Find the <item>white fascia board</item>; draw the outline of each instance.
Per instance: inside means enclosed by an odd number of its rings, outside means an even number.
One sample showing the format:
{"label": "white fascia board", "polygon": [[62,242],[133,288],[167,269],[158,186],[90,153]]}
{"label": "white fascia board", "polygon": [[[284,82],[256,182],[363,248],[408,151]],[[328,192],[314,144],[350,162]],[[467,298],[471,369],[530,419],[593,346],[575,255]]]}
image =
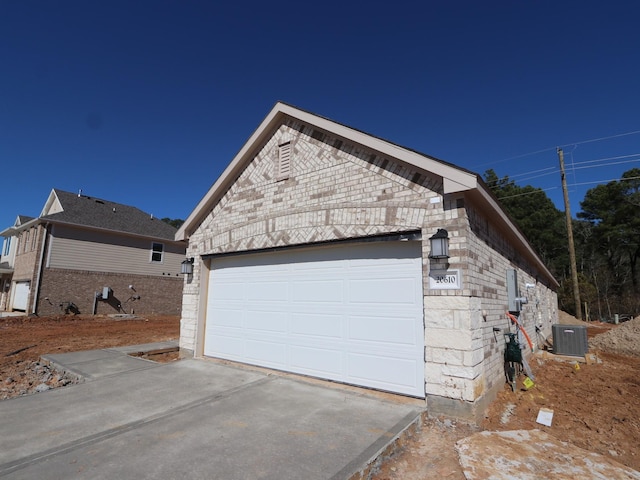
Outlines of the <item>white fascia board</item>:
{"label": "white fascia board", "polygon": [[48,214],[53,204],[57,199],[57,196],[55,192],[55,189],[52,189],[42,210],[40,214],[40,216],[44,216]]}
{"label": "white fascia board", "polygon": [[508,227],[511,232],[516,238],[530,256],[538,265],[541,271],[557,286],[559,286],[558,282],[535,251],[531,246],[528,241],[514,224],[504,211],[497,203],[493,197],[483,188],[478,188],[477,190],[501,222]]}
{"label": "white fascia board", "polygon": [[279,104],[283,113],[292,117],[363,146],[404,162],[416,168],[434,174],[443,178],[445,186],[445,193],[452,193],[477,188],[477,179],[476,175],[431,158],[370,135],[332,121],[294,108],[283,104]]}
{"label": "white fascia board", "polygon": [[218,200],[217,196],[235,177],[236,171],[245,166],[245,157],[251,154],[257,143],[269,132],[271,124],[275,122],[282,115],[279,108],[282,104],[278,103],[267,116],[246,142],[238,153],[201,200],[176,233],[175,237],[176,241],[182,241],[187,240],[194,229],[195,224],[204,216],[203,213],[211,208],[214,202]]}
{"label": "white fascia board", "polygon": [[10,227],[0,232],[0,236],[6,237],[9,236],[15,236],[20,232],[25,230],[39,223],[40,218],[34,218],[18,226]]}
{"label": "white fascia board", "polygon": [[419,170],[425,171],[443,178],[444,193],[455,193],[478,188],[477,176],[471,173],[396,145],[327,119],[298,109],[294,107],[278,102],[238,153],[188,217],[177,232],[175,238],[179,241],[187,240],[199,221],[204,217],[204,212],[210,210],[218,199],[218,195],[225,191],[240,169],[244,167],[256,148],[279,122],[285,117],[289,117],[297,119],[306,125],[318,128],[357,144],[408,164]]}
{"label": "white fascia board", "polygon": [[471,189],[478,188],[476,176],[473,176],[473,183],[468,181],[470,179],[464,178],[460,180],[464,180],[461,182],[451,178],[447,177],[443,177],[443,193],[448,194],[466,191]]}
{"label": "white fascia board", "polygon": [[15,236],[17,232],[18,231],[14,228],[16,227],[10,227],[6,229],[1,231],[0,232],[0,237],[6,237],[4,238]]}

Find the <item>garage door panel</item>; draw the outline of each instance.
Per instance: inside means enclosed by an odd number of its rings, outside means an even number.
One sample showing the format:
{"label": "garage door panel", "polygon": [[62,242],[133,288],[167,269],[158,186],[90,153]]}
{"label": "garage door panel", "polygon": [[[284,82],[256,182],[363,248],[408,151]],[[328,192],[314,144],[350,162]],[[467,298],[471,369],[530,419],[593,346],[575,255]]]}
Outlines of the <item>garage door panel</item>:
{"label": "garage door panel", "polygon": [[243,319],[244,315],[238,312],[238,310],[233,308],[218,308],[218,314],[212,317],[209,317],[207,320],[212,322],[212,326],[214,325],[218,327],[231,327],[242,328],[243,324]]}
{"label": "garage door panel", "polygon": [[401,345],[415,346],[417,344],[416,331],[416,319],[412,318],[398,317],[364,316],[350,316],[348,323],[348,331],[349,339],[356,341],[375,342],[381,344],[379,348],[383,348],[390,343]]}
{"label": "garage door panel", "polygon": [[418,366],[415,359],[404,359],[385,357],[379,355],[349,354],[348,359],[348,375],[352,383],[367,384],[388,390],[390,386],[395,386],[394,390],[400,393],[404,393],[411,394],[420,385],[416,385],[416,370]]}
{"label": "garage door panel", "polygon": [[297,369],[298,373],[302,373],[316,376],[329,377],[329,378],[343,375],[343,365],[342,352],[338,350],[331,350],[324,348],[316,348],[300,346],[293,346],[289,349],[291,365]]}
{"label": "garage door panel", "polygon": [[270,310],[247,310],[245,320],[243,327],[249,330],[286,333],[288,326],[288,317],[280,311],[274,310],[268,311]]}
{"label": "garage door panel", "polygon": [[364,386],[424,397],[424,355],[421,245],[415,242],[378,242],[244,255],[212,260],[205,334],[205,355],[224,358]]}
{"label": "garage door panel", "polygon": [[288,298],[288,283],[265,279],[261,281],[253,281],[247,284],[246,296],[247,301],[270,302],[286,302]]}
{"label": "garage door panel", "polygon": [[317,313],[306,314],[294,313],[291,316],[290,327],[292,335],[307,336],[313,339],[316,337],[323,337],[337,339],[342,338],[342,329],[343,317],[338,314],[329,315]]}
{"label": "garage door panel", "polygon": [[216,288],[211,290],[209,301],[213,300],[220,301],[231,301],[235,300],[239,301],[243,301],[245,296],[244,289],[244,282],[224,280],[216,283]]}
{"label": "garage door panel", "polygon": [[17,282],[14,284],[13,293],[12,308],[16,310],[21,310],[26,312],[27,308],[28,298],[30,291],[30,282]]}
{"label": "garage door panel", "polygon": [[310,259],[301,260],[297,263],[290,264],[290,269],[293,275],[309,272],[314,272],[315,275],[331,278],[336,278],[336,274],[340,272],[344,267],[344,259],[332,259],[328,257],[324,259],[319,255],[315,260],[311,261]]}
{"label": "garage door panel", "polygon": [[287,348],[286,344],[272,341],[254,340],[248,339],[250,340],[246,340],[246,358],[258,364],[280,369],[285,369],[287,365]]}
{"label": "garage door panel", "polygon": [[245,339],[231,335],[224,335],[221,331],[218,334],[205,337],[205,355],[212,356],[219,356],[231,360],[237,360],[239,361],[245,357]]}
{"label": "garage door panel", "polygon": [[291,297],[292,303],[305,303],[309,302],[324,303],[342,303],[344,300],[344,282],[339,280],[297,280],[293,277],[292,282]]}
{"label": "garage door panel", "polygon": [[353,303],[362,303],[369,304],[373,303],[386,304],[406,304],[413,305],[416,303],[415,286],[415,281],[413,278],[403,278],[367,279],[357,280],[353,280],[349,282],[350,301]]}

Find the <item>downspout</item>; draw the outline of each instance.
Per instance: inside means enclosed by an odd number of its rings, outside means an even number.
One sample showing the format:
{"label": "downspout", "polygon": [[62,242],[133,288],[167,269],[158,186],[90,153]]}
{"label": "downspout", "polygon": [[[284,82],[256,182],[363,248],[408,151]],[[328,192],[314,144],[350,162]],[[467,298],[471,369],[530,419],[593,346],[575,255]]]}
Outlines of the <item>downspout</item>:
{"label": "downspout", "polygon": [[36,309],[40,291],[39,293],[41,279],[41,275],[44,267],[43,264],[44,254],[48,236],[49,223],[44,223],[44,233],[42,241],[42,244],[37,272],[36,282],[33,299],[32,310],[32,314],[37,314]]}

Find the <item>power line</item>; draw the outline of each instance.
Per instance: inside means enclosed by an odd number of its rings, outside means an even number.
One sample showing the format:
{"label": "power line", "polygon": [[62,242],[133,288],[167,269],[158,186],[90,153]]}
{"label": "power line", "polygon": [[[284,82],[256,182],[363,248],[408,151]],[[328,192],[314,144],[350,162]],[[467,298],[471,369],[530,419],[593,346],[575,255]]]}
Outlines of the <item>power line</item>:
{"label": "power line", "polygon": [[[635,180],[640,179],[640,176],[633,176],[635,177],[630,177],[605,180],[598,181],[584,182],[568,184],[569,187],[582,186],[582,185],[597,184],[607,183],[615,181],[622,181]],[[507,199],[512,198],[523,196],[530,195],[551,190],[560,188],[556,186],[555,187],[541,188],[533,187],[536,189],[528,192],[524,192],[512,195],[498,197],[499,200]]]}
{"label": "power line", "polygon": [[516,159],[534,155],[550,151],[555,151],[557,148],[562,147],[575,146],[583,144],[590,143],[612,139],[631,135],[640,134],[640,129],[635,131],[627,132],[604,137],[602,137],[576,142],[568,143],[563,145],[552,147],[546,148],[539,150],[510,157],[500,160],[489,162],[483,164],[479,164],[478,167],[497,164]]}
{"label": "power line", "polygon": [[[557,171],[557,167],[547,167],[547,168],[536,170],[529,172],[525,172],[520,174],[516,174],[512,176],[508,176],[509,180],[513,180],[519,177],[530,175],[536,173],[542,172],[550,170],[554,171],[550,173],[554,173]],[[486,182],[490,185],[496,184],[501,180],[499,177],[498,179],[492,182]]]}
{"label": "power line", "polygon": [[589,143],[617,138],[636,134],[640,134],[640,130],[629,132],[614,135],[587,140],[565,144],[559,147],[564,147],[577,145]]}
{"label": "power line", "polygon": [[[574,170],[578,170],[596,168],[600,168],[608,166],[629,163],[634,163],[640,161],[640,157],[639,159],[621,161],[619,162],[611,162],[600,164],[593,165],[579,166],[574,168]],[[575,165],[579,165],[581,164],[577,164]]]}
{"label": "power line", "polygon": [[608,157],[591,160],[579,162],[576,162],[575,165],[580,165],[588,163],[591,163],[599,161],[614,160],[625,158],[636,157],[640,157],[640,153],[636,153],[634,154],[624,155],[618,156]]}
{"label": "power line", "polygon": [[519,174],[514,175],[509,178],[515,178],[523,176],[525,176],[542,172],[548,171],[550,170],[557,171],[557,167],[546,167],[548,168],[540,169],[536,170]]}
{"label": "power line", "polygon": [[481,167],[487,165],[492,165],[512,160],[529,156],[549,151],[553,151],[557,148],[555,147],[552,147],[532,152],[518,155],[500,160],[478,165],[478,167]]}
{"label": "power line", "polygon": [[624,181],[635,180],[640,179],[640,176],[633,176],[635,177],[630,177],[614,179],[604,180],[598,181],[584,182],[571,184],[570,186],[577,186],[593,184],[599,184],[612,182],[616,181],[620,182]]}
{"label": "power line", "polygon": [[[577,170],[606,167],[608,166],[629,163],[634,163],[640,161],[640,153],[610,157],[572,163],[572,170]],[[522,182],[541,177],[554,174],[559,172],[558,167],[547,167],[547,168],[535,170],[518,174],[512,176],[508,176],[509,180],[513,180],[518,182]],[[626,158],[627,160],[616,162],[606,162],[593,165],[586,165],[588,164],[608,160],[619,159],[623,159]],[[488,182],[488,185],[494,185],[502,179],[499,178],[492,182]],[[539,175],[533,175],[541,172],[546,172]]]}
{"label": "power line", "polygon": [[550,187],[542,189],[543,188],[537,188],[533,191],[526,192],[507,196],[501,196],[497,198],[500,200],[512,198],[529,195],[531,195],[542,192],[559,188],[559,187],[555,186],[557,187]]}

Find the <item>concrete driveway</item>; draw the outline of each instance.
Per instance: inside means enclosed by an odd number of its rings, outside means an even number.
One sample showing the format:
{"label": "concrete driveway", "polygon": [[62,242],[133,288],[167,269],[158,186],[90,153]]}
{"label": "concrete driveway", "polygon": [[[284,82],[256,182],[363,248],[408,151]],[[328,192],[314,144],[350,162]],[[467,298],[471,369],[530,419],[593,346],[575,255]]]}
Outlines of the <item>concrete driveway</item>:
{"label": "concrete driveway", "polygon": [[339,387],[202,360],[184,360],[168,364],[160,364],[126,356],[126,348],[48,356],[91,379],[85,383],[0,402],[0,479],[57,478],[112,479],[116,478],[193,479],[347,479],[358,473],[407,427],[418,420],[424,410],[414,402],[397,402]]}

